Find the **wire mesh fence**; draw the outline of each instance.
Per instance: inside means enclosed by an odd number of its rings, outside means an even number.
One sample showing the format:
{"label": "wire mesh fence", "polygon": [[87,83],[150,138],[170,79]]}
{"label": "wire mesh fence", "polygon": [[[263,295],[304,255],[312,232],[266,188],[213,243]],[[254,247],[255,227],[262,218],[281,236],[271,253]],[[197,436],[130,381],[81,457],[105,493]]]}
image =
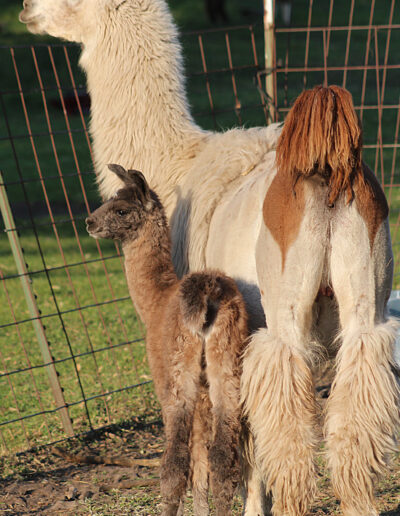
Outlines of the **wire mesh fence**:
{"label": "wire mesh fence", "polygon": [[[2,454],[54,441],[140,414],[146,414],[154,405],[143,343],[144,330],[134,311],[126,288],[120,251],[112,242],[89,239],[84,227],[84,219],[99,203],[92,165],[92,151],[88,131],[90,100],[86,94],[84,78],[77,64],[80,49],[73,45],[54,44],[27,46],[0,47],[3,74],[0,79],[0,153],[2,222],[4,231],[0,238],[0,398],[0,445]],[[400,187],[398,147],[400,108],[398,87],[400,76],[398,32],[400,28],[393,0],[377,10],[370,1],[363,20],[358,20],[357,1],[350,2],[348,10],[337,15],[331,0],[329,9],[315,16],[315,4],[310,0],[293,3],[291,26],[285,26],[278,3],[273,51],[273,68],[265,71],[263,28],[261,24],[186,33],[182,37],[186,62],[188,94],[195,119],[204,127],[219,130],[236,125],[251,126],[265,124],[271,111],[275,120],[282,120],[294,99],[304,87],[324,82],[341,84],[350,89],[365,127],[365,157],[384,186],[391,206],[392,234],[396,260],[396,286],[400,284],[399,265],[399,219]],[[265,77],[273,76],[275,95],[271,100],[265,93]]]}

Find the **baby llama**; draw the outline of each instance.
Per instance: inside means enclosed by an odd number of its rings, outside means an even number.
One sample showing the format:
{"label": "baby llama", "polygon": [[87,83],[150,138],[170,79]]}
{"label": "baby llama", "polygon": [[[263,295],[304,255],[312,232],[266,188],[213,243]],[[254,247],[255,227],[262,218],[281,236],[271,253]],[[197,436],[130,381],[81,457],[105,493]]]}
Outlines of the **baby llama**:
{"label": "baby llama", "polygon": [[247,317],[243,300],[233,280],[218,271],[193,273],[178,280],[171,261],[171,244],[168,225],[164,210],[155,193],[150,190],[144,177],[140,172],[125,169],[118,165],[109,165],[110,170],[122,180],[125,186],[86,219],[88,232],[94,237],[121,240],[125,259],[125,268],[129,291],[137,310],[147,329],[146,349],[157,395],[161,404],[166,437],[166,449],[163,456],[161,470],[161,491],[163,502],[163,515],[183,514],[183,501],[189,477],[192,484],[195,515],[200,516],[209,514],[208,499],[208,477],[210,481],[217,515],[224,516],[230,513],[234,491],[239,481],[239,459],[240,409],[239,405],[240,359],[247,333]]}

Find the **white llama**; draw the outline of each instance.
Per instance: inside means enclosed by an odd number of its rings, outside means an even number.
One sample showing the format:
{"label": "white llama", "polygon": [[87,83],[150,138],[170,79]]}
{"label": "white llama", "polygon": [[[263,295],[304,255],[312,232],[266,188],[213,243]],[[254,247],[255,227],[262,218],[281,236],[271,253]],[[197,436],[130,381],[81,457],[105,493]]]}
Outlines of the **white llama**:
{"label": "white llama", "polygon": [[[104,198],[110,197],[122,184],[107,168],[107,163],[118,161],[125,167],[145,170],[150,184],[159,194],[171,223],[174,265],[180,275],[189,270],[200,270],[206,267],[221,269],[236,280],[248,306],[250,329],[265,326],[264,309],[268,316],[271,304],[278,304],[279,312],[291,315],[281,320],[285,330],[283,339],[273,342],[265,330],[252,339],[260,349],[265,348],[263,365],[272,349],[286,348],[289,357],[295,349],[297,367],[276,375],[277,381],[285,382],[287,397],[297,401],[305,378],[309,378],[311,363],[307,346],[311,321],[302,326],[304,332],[297,332],[297,319],[303,317],[305,308],[302,289],[297,288],[283,297],[266,280],[265,257],[276,252],[276,244],[268,236],[263,215],[264,201],[275,176],[275,146],[281,130],[278,125],[246,130],[234,129],[221,134],[203,131],[193,121],[190,115],[183,83],[181,51],[175,27],[164,0],[26,0],[20,18],[32,32],[49,34],[82,44],[81,65],[87,73],[88,88],[92,101],[91,133],[94,145],[95,165],[100,191]],[[246,515],[264,514],[262,481],[272,489],[274,497],[273,514],[303,515],[315,487],[313,455],[314,430],[306,413],[293,428],[267,428],[267,420],[260,419],[260,430],[267,436],[274,432],[282,436],[280,447],[292,443],[297,456],[284,469],[271,467],[279,460],[273,449],[256,461],[257,467],[248,469]],[[375,324],[385,321],[385,306],[391,287],[393,266],[387,217],[380,221],[373,244],[374,264],[387,263],[387,267],[371,266],[367,284],[376,286],[365,292],[355,289],[351,277],[354,249],[349,247],[350,256],[342,261],[349,273],[342,276],[342,288],[353,294],[355,304],[360,296],[366,301]],[[318,287],[314,299],[306,299],[313,305],[314,325],[322,343],[329,347],[340,328],[338,319],[334,317],[336,302],[333,296],[318,295]],[[361,221],[359,236],[374,223],[365,211],[360,210]],[[267,201],[277,208],[287,200],[273,189]],[[289,244],[298,233],[290,232],[286,255],[287,261],[293,251]],[[378,460],[383,463],[391,444],[387,441]],[[374,474],[365,458],[363,471],[367,476]],[[269,380],[261,375],[259,388],[261,393]],[[345,500],[349,515],[355,514],[351,500]],[[354,487],[353,497],[368,498]],[[344,334],[350,335],[351,331],[340,320]],[[336,472],[348,457],[341,456]],[[310,385],[310,402],[312,406],[314,394]],[[385,339],[379,332],[373,335],[379,340]],[[351,398],[353,393],[348,389],[343,395]],[[357,446],[349,447],[357,458]]]}

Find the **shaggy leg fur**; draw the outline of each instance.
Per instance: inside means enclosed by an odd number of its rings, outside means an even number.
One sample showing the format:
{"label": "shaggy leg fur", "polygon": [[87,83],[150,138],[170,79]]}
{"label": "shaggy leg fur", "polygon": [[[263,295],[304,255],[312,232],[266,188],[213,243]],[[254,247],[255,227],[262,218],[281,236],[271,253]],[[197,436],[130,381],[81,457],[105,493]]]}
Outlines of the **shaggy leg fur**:
{"label": "shaggy leg fur", "polygon": [[378,514],[374,507],[373,482],[385,469],[389,454],[394,448],[394,435],[399,423],[398,388],[391,366],[395,336],[395,325],[390,321],[364,332],[355,326],[353,330],[344,330],[343,341],[337,359],[337,373],[328,403],[327,427],[328,455],[329,464],[332,471],[332,480],[335,493],[342,501],[343,513],[347,516],[365,515],[374,516]]}
{"label": "shaggy leg fur", "polygon": [[213,435],[209,456],[211,476],[211,485],[217,516],[224,516],[231,513],[232,502],[235,491],[240,479],[239,456],[240,414],[240,379],[239,356],[246,333],[246,326],[244,322],[234,320],[241,313],[231,304],[221,308],[211,335],[207,338],[205,352],[207,377],[209,384],[209,394],[212,406],[212,417]]}
{"label": "shaggy leg fur", "polygon": [[192,413],[184,409],[172,409],[165,422],[165,430],[167,441],[167,446],[163,456],[161,468],[161,492],[163,500],[163,516],[176,516],[178,512],[181,501],[185,494],[189,472],[190,462],[189,437],[192,424]]}
{"label": "shaggy leg fur", "polygon": [[212,432],[211,423],[211,404],[208,394],[208,390],[203,381],[197,401],[194,417],[191,441],[192,477],[193,511],[195,516],[209,516],[208,491],[209,484],[208,477],[208,454]]}
{"label": "shaggy leg fur", "polygon": [[241,446],[241,457],[242,485],[242,495],[244,502],[244,506],[243,516],[271,516],[272,501],[272,497],[270,493],[267,495],[259,472],[255,464],[254,453],[254,441],[246,423],[242,421]]}
{"label": "shaggy leg fur", "polygon": [[315,494],[315,482],[314,449],[316,442],[314,431],[315,421],[315,403],[313,382],[311,372],[303,354],[297,347],[291,346],[268,334],[267,330],[261,330],[253,337],[244,359],[242,381],[242,395],[245,409],[255,441],[255,456],[267,489],[272,491],[274,502],[272,510],[274,515],[286,515],[297,516],[304,515]]}
{"label": "shaggy leg fur", "polygon": [[189,440],[192,429],[196,400],[198,396],[201,368],[201,342],[194,339],[186,339],[182,355],[178,356],[176,366],[170,371],[173,380],[171,389],[166,388],[168,398],[162,400],[164,424],[167,443],[161,466],[160,484],[163,503],[163,516],[176,516],[186,491],[190,467],[190,453]]}
{"label": "shaggy leg fur", "polygon": [[[332,471],[332,481],[336,495],[341,499],[343,512],[347,516],[375,516],[373,484],[377,476],[384,472],[390,454],[394,446],[394,439],[399,423],[399,391],[392,369],[396,325],[394,321],[385,319],[385,307],[391,286],[391,270],[393,263],[388,228],[382,226],[376,236],[372,250],[366,226],[360,216],[358,220],[349,209],[332,228],[332,244],[331,273],[333,289],[338,303],[340,320],[342,329],[341,344],[337,357],[337,372],[328,402],[326,428],[329,464]],[[347,223],[352,215],[352,224]]]}
{"label": "shaggy leg fur", "polygon": [[231,514],[232,502],[239,480],[240,474],[238,462],[238,429],[232,420],[225,418],[220,418],[214,429],[215,436],[209,452],[209,456],[211,475],[211,487],[217,516],[224,516]]}

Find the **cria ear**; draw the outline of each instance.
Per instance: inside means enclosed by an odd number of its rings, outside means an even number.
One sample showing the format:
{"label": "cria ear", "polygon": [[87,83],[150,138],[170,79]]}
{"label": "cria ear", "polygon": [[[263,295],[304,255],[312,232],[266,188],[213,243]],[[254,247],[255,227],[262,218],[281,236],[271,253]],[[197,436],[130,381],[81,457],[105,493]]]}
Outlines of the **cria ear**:
{"label": "cria ear", "polygon": [[150,189],[144,176],[142,173],[136,170],[125,170],[122,166],[115,164],[109,164],[108,168],[120,178],[124,182],[126,187],[135,187],[135,193],[137,194],[137,198],[141,201],[145,209],[149,209],[153,206],[153,202]]}
{"label": "cria ear", "polygon": [[[152,199],[150,190],[147,182],[144,176],[140,171],[134,170],[129,170],[128,173],[132,184],[133,184],[137,187],[142,197],[143,204],[146,205],[149,203],[152,203]],[[150,207],[149,205],[145,207]]]}
{"label": "cria ear", "polygon": [[116,164],[108,164],[108,166],[109,170],[116,174],[126,185],[128,185],[132,184],[130,177],[130,176],[126,170],[120,165]]}
{"label": "cria ear", "polygon": [[144,176],[139,170],[128,170],[127,174],[129,175],[131,182],[131,184],[134,184],[143,195],[145,199],[151,200],[150,189]]}

